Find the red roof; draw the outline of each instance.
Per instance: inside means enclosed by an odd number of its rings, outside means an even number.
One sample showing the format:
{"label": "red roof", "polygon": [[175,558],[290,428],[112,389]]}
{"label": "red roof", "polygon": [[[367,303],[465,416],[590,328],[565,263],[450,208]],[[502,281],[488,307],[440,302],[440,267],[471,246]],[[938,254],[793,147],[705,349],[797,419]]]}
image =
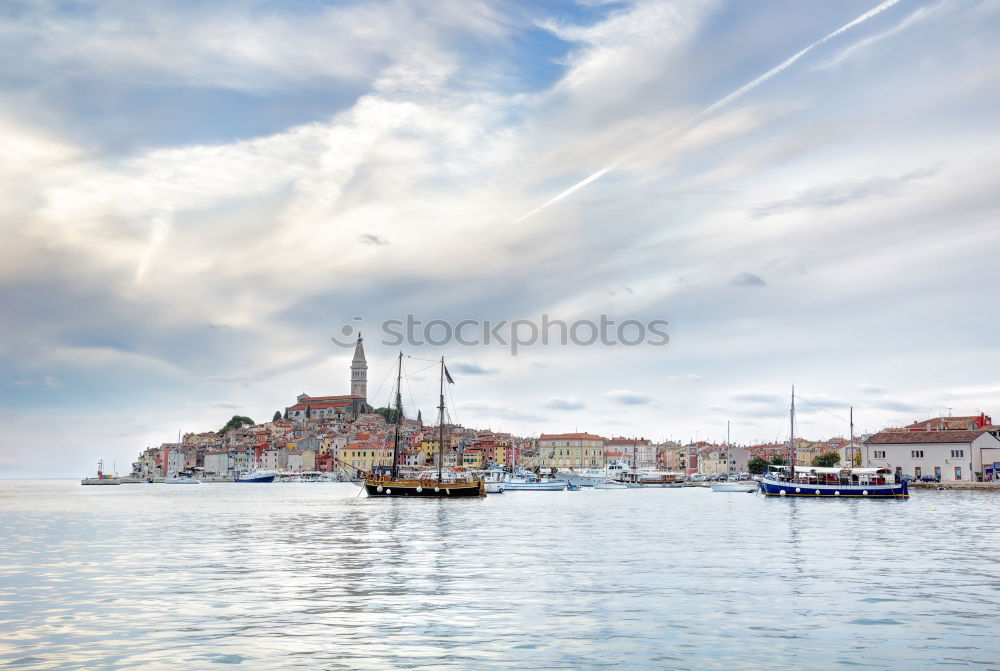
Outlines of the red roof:
{"label": "red roof", "polygon": [[883,444],[910,444],[933,443],[967,443],[971,442],[986,432],[982,430],[967,431],[953,430],[949,431],[894,432],[883,432],[873,435],[865,442],[872,445]]}
{"label": "red roof", "polygon": [[601,436],[585,433],[568,433],[564,434],[541,434],[538,441],[567,440],[597,440],[604,441],[605,439]]}

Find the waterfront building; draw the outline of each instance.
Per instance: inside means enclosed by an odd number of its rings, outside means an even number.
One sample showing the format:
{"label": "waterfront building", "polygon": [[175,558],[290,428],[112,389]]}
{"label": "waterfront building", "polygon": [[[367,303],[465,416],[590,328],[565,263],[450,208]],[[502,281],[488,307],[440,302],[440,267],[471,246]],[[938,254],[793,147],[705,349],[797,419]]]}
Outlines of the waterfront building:
{"label": "waterfront building", "polygon": [[943,482],[975,481],[984,471],[983,465],[1000,461],[1000,440],[985,429],[976,430],[884,431],[873,435],[864,442],[866,465],[873,467],[887,467],[893,469],[897,476],[909,475],[919,479],[924,476],[933,476]]}
{"label": "waterfront building", "polygon": [[636,465],[640,468],[647,467],[655,467],[657,463],[657,450],[650,440],[643,438],[614,437],[604,443],[604,451],[607,460],[607,453],[614,453],[626,455],[626,460],[631,464]]}
{"label": "waterfront building", "polygon": [[737,474],[747,472],[750,455],[749,451],[741,447],[713,446],[699,451],[698,472],[704,474]]}
{"label": "waterfront building", "polygon": [[593,468],[604,467],[605,438],[597,435],[586,433],[566,433],[564,434],[542,434],[538,439],[537,443],[542,459],[541,466],[551,468]]}

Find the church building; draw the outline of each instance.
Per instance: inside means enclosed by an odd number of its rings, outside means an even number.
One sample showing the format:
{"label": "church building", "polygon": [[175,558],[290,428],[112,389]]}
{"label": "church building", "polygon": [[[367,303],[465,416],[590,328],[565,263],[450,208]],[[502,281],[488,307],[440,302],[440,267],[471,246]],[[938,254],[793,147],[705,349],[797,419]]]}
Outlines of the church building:
{"label": "church building", "polygon": [[295,404],[285,409],[285,418],[300,421],[319,418],[346,419],[356,419],[358,415],[374,412],[374,408],[367,402],[367,367],[362,338],[359,334],[351,366],[350,389],[352,393],[345,395],[312,397],[304,393],[298,396]]}

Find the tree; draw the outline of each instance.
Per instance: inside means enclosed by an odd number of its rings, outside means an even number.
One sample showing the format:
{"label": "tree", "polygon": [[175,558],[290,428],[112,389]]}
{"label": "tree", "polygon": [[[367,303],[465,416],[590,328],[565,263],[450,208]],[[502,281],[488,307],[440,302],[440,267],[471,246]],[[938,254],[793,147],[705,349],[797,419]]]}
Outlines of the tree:
{"label": "tree", "polygon": [[821,454],[814,459],[813,464],[814,466],[823,467],[832,467],[837,466],[840,462],[840,456],[838,452],[831,452],[829,453]]}
{"label": "tree", "polygon": [[223,435],[230,430],[254,425],[255,423],[250,417],[235,415],[220,429],[219,434]]}
{"label": "tree", "polygon": [[278,421],[282,419],[282,414],[280,411],[276,411],[272,419],[272,423]]}
{"label": "tree", "polygon": [[391,408],[382,407],[375,410],[375,413],[380,415],[384,418],[387,423],[392,424],[396,423],[396,410]]}
{"label": "tree", "polygon": [[770,462],[771,465],[781,466],[786,464],[786,460],[784,456],[776,453],[777,454],[772,455]]}
{"label": "tree", "polygon": [[751,474],[762,474],[766,472],[768,462],[760,457],[753,457],[748,463],[748,469]]}

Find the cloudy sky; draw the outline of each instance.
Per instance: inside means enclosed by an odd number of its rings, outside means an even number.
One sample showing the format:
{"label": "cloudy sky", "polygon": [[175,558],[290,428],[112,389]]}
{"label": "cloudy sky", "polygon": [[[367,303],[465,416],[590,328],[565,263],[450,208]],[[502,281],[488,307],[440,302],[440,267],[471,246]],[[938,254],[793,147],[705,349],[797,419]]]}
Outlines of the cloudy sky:
{"label": "cloudy sky", "polygon": [[398,347],[382,343],[384,320],[591,320],[668,320],[669,345],[528,346],[408,345],[406,401],[432,415],[437,381],[425,360],[445,355],[455,376],[453,417],[465,424],[527,434],[572,430],[678,439],[722,439],[729,419],[737,442],[784,439],[790,387],[799,390],[801,433],[816,437],[844,434],[850,404],[860,431],[944,413],[1000,412],[998,286],[1000,135],[1000,6],[988,0],[845,0],[835,3],[686,1],[570,2],[147,2],[22,0],[0,7],[0,190],[0,401],[0,476],[82,475],[101,457],[123,470],[139,450],[185,431],[218,428],[234,412],[265,420],[301,393],[347,394],[350,352],[329,339],[359,330],[366,336],[372,401],[388,399],[387,373]]}

